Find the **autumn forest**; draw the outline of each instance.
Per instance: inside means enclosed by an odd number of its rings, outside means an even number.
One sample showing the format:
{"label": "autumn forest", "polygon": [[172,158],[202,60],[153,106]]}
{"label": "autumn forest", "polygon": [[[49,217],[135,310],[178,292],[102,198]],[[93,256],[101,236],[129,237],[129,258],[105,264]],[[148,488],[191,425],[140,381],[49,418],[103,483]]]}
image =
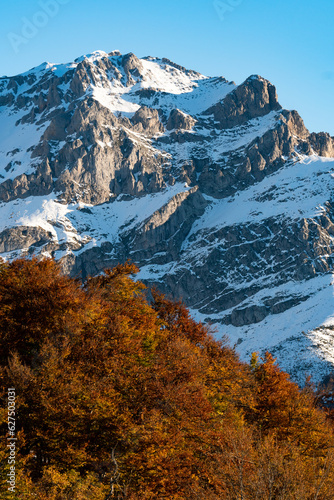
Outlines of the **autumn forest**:
{"label": "autumn forest", "polygon": [[[301,390],[279,367],[269,352],[262,359],[254,353],[248,364],[241,361],[226,340],[217,341],[209,327],[194,321],[183,303],[172,301],[155,290],[149,291],[135,277],[138,268],[128,262],[85,282],[63,275],[58,264],[52,260],[20,259],[0,265],[0,307],[1,451],[0,499],[75,500],[158,500],[332,500],[334,496],[334,444],[333,415],[309,380]],[[7,441],[8,423],[7,388],[16,388],[16,479],[15,494],[7,488],[9,470]]]}

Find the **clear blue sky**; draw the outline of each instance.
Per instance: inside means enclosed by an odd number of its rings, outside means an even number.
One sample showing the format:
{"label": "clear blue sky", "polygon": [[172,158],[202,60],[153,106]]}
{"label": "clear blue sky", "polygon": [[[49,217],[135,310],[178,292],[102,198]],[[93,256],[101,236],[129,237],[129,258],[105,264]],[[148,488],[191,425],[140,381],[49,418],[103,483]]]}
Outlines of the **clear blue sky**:
{"label": "clear blue sky", "polygon": [[[334,102],[333,98],[334,82],[334,0],[166,0],[128,0],[122,1],[104,0],[13,0],[4,2],[1,9],[0,44],[0,75],[13,75],[24,71],[45,61],[56,62],[68,62],[83,54],[99,49],[109,51],[117,49],[124,53],[133,52],[140,57],[148,55],[168,58],[180,64],[210,76],[222,75],[240,84],[250,74],[260,74],[276,85],[281,104],[288,109],[297,109],[303,118],[307,127],[313,131],[327,131],[334,135]],[[40,5],[49,3],[49,14]],[[28,31],[27,22],[33,24]]]}

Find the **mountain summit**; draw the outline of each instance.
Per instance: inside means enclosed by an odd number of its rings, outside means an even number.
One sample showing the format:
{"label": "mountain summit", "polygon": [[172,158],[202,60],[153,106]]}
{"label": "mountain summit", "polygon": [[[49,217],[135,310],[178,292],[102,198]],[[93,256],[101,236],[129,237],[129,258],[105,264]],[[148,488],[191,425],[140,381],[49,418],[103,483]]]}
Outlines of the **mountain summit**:
{"label": "mountain summit", "polygon": [[149,57],[139,59],[133,54],[97,51],[67,64],[45,63],[19,76],[0,78],[0,192],[1,208],[0,253],[5,259],[34,254],[53,256],[61,262],[65,272],[84,277],[130,259],[140,267],[139,278],[167,293],[183,299],[197,318],[215,323],[218,335],[226,333],[245,359],[254,351],[270,350],[279,359],[280,365],[302,383],[308,373],[318,380],[332,370],[334,362],[334,304],[332,278],[334,225],[332,204],[334,181],[334,139],[325,133],[309,133],[297,112],[281,109],[274,84],[255,74],[238,86],[222,77],[209,78],[164,59]]}

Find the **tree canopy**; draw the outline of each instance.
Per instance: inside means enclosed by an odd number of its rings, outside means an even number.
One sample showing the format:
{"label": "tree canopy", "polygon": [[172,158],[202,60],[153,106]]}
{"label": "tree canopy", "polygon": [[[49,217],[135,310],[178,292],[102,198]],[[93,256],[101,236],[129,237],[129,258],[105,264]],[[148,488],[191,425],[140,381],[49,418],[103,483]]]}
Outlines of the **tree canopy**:
{"label": "tree canopy", "polygon": [[[83,283],[62,274],[59,265],[51,259],[38,260],[34,258],[2,263],[0,269],[0,329],[1,433],[4,445],[0,450],[1,471],[0,498],[67,500],[147,499],[190,500],[195,499],[332,500],[334,488],[333,425],[325,410],[317,408],[315,396],[309,388],[302,390],[280,369],[269,352],[260,360],[254,354],[250,364],[242,363],[227,342],[214,340],[209,327],[193,320],[183,303],[170,300],[156,290],[152,290],[153,302],[147,301],[144,285],[132,277],[138,269],[128,262]],[[7,490],[8,452],[6,448],[8,387],[15,387],[17,450],[15,496]]]}

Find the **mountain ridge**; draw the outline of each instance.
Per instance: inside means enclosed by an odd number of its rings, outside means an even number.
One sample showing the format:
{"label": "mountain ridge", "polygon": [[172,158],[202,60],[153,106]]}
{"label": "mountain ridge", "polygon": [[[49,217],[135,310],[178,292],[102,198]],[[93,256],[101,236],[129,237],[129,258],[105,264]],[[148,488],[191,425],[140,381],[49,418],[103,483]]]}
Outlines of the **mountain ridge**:
{"label": "mountain ridge", "polygon": [[[274,85],[258,75],[252,75],[238,86],[222,77],[207,77],[164,59],[150,57],[139,59],[133,54],[97,51],[65,65],[46,63],[20,75],[0,79],[0,121],[3,132],[0,138],[0,194],[2,217],[0,232],[0,253],[5,260],[21,255],[41,254],[61,259],[64,271],[85,277],[131,258],[140,268],[139,278],[169,294],[182,298],[198,318],[215,323],[221,333],[227,333],[245,358],[254,350],[264,351],[269,346],[282,366],[300,381],[311,371],[317,381],[332,369],[334,350],[331,345],[331,318],[334,311],[331,278],[334,228],[332,206],[334,139],[327,133],[309,133],[297,111],[283,110],[279,103]],[[309,304],[324,317],[318,321],[307,316]],[[308,317],[295,323],[285,316],[295,314]],[[322,294],[326,297],[326,308],[318,303]],[[294,356],[290,346],[299,351],[299,357]],[[263,334],[266,328],[274,333]]]}

